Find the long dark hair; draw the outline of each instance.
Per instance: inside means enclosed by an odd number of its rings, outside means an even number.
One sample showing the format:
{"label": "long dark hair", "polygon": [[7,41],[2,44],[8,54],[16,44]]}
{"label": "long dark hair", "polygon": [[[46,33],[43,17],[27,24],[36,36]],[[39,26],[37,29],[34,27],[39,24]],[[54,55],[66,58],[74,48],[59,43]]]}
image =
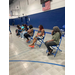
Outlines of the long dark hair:
{"label": "long dark hair", "polygon": [[41,30],[44,29],[42,25],[39,25],[39,29]]}
{"label": "long dark hair", "polygon": [[60,30],[58,26],[54,26],[53,29],[55,33],[58,32],[60,33],[60,37],[61,39],[61,34]]}

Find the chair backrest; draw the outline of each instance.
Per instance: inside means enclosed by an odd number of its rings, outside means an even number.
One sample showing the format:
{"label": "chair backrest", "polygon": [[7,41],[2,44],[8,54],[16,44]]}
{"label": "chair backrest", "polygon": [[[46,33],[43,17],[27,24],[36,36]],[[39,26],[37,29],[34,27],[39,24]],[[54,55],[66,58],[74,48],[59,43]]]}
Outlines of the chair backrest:
{"label": "chair backrest", "polygon": [[62,35],[60,38],[59,46],[60,46],[62,39]]}
{"label": "chair backrest", "polygon": [[44,35],[43,40],[45,38],[46,32],[44,30]]}
{"label": "chair backrest", "polygon": [[65,25],[64,25],[61,27],[65,29]]}
{"label": "chair backrest", "polygon": [[32,38],[34,36],[35,30],[33,30],[33,35]]}

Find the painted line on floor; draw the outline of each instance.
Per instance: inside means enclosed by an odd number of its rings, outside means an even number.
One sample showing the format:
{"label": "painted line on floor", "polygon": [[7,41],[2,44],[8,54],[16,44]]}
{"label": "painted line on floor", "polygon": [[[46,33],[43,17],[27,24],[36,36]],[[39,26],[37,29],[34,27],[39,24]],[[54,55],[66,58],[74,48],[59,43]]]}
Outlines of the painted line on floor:
{"label": "painted line on floor", "polygon": [[65,65],[58,64],[54,63],[46,62],[38,61],[26,60],[9,60],[9,62],[30,62],[41,63],[54,65],[59,66],[65,67]]}

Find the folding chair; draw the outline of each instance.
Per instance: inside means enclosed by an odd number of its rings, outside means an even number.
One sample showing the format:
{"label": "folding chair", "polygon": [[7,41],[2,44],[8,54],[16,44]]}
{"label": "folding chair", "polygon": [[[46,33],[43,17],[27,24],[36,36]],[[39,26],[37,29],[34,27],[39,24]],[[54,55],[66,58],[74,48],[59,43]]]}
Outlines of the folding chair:
{"label": "folding chair", "polygon": [[[44,44],[44,40],[46,33],[47,32],[43,32],[45,33],[43,38],[42,39],[40,38],[39,37],[35,44],[36,45],[40,47],[41,47],[42,44],[43,42]],[[41,44],[37,44],[37,42],[38,40]]]}
{"label": "folding chair", "polygon": [[[54,56],[55,57],[57,53],[58,50],[62,52],[63,51],[59,49],[61,43],[62,37],[62,35],[60,39],[59,45],[55,46],[51,46],[54,50],[55,48],[53,47],[56,47],[57,48],[55,53],[52,53]],[[48,51],[47,49],[46,54]]]}
{"label": "folding chair", "polygon": [[64,26],[63,24],[62,29],[60,29],[62,36],[65,36],[65,24]]}
{"label": "folding chair", "polygon": [[33,38],[35,31],[34,29],[33,32],[33,36],[30,37],[29,36],[30,40],[28,42],[28,43],[32,42],[30,41],[34,39]]}

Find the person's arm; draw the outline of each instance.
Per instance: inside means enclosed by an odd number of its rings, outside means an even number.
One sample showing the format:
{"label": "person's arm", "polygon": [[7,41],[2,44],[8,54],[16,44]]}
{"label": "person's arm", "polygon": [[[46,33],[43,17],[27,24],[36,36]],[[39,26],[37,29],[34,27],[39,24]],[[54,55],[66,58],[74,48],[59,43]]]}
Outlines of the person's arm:
{"label": "person's arm", "polygon": [[46,42],[55,41],[59,38],[59,35],[54,34],[51,40],[50,40]]}
{"label": "person's arm", "polygon": [[38,30],[36,36],[38,35],[40,30]]}
{"label": "person's arm", "polygon": [[26,26],[25,30],[28,31],[28,28]]}
{"label": "person's arm", "polygon": [[30,33],[34,30],[29,29],[27,32]]}
{"label": "person's arm", "polygon": [[27,32],[29,33],[29,29]]}
{"label": "person's arm", "polygon": [[53,36],[51,40],[47,41],[48,42],[54,41],[55,37],[53,34],[54,32],[52,29],[52,36]]}
{"label": "person's arm", "polygon": [[25,30],[25,29],[26,28],[22,29]]}
{"label": "person's arm", "polygon": [[24,31],[19,32],[22,33]]}
{"label": "person's arm", "polygon": [[28,31],[27,27],[25,30],[26,31]]}
{"label": "person's arm", "polygon": [[42,29],[41,33],[37,35],[42,36],[44,32],[44,29]]}
{"label": "person's arm", "polygon": [[51,35],[54,35],[54,31],[53,29]]}
{"label": "person's arm", "polygon": [[21,29],[22,31],[22,27],[20,27]]}
{"label": "person's arm", "polygon": [[54,41],[54,39],[50,39],[52,40],[46,41],[49,42]]}
{"label": "person's arm", "polygon": [[36,35],[36,38],[39,34],[39,30],[40,31],[39,29]]}

